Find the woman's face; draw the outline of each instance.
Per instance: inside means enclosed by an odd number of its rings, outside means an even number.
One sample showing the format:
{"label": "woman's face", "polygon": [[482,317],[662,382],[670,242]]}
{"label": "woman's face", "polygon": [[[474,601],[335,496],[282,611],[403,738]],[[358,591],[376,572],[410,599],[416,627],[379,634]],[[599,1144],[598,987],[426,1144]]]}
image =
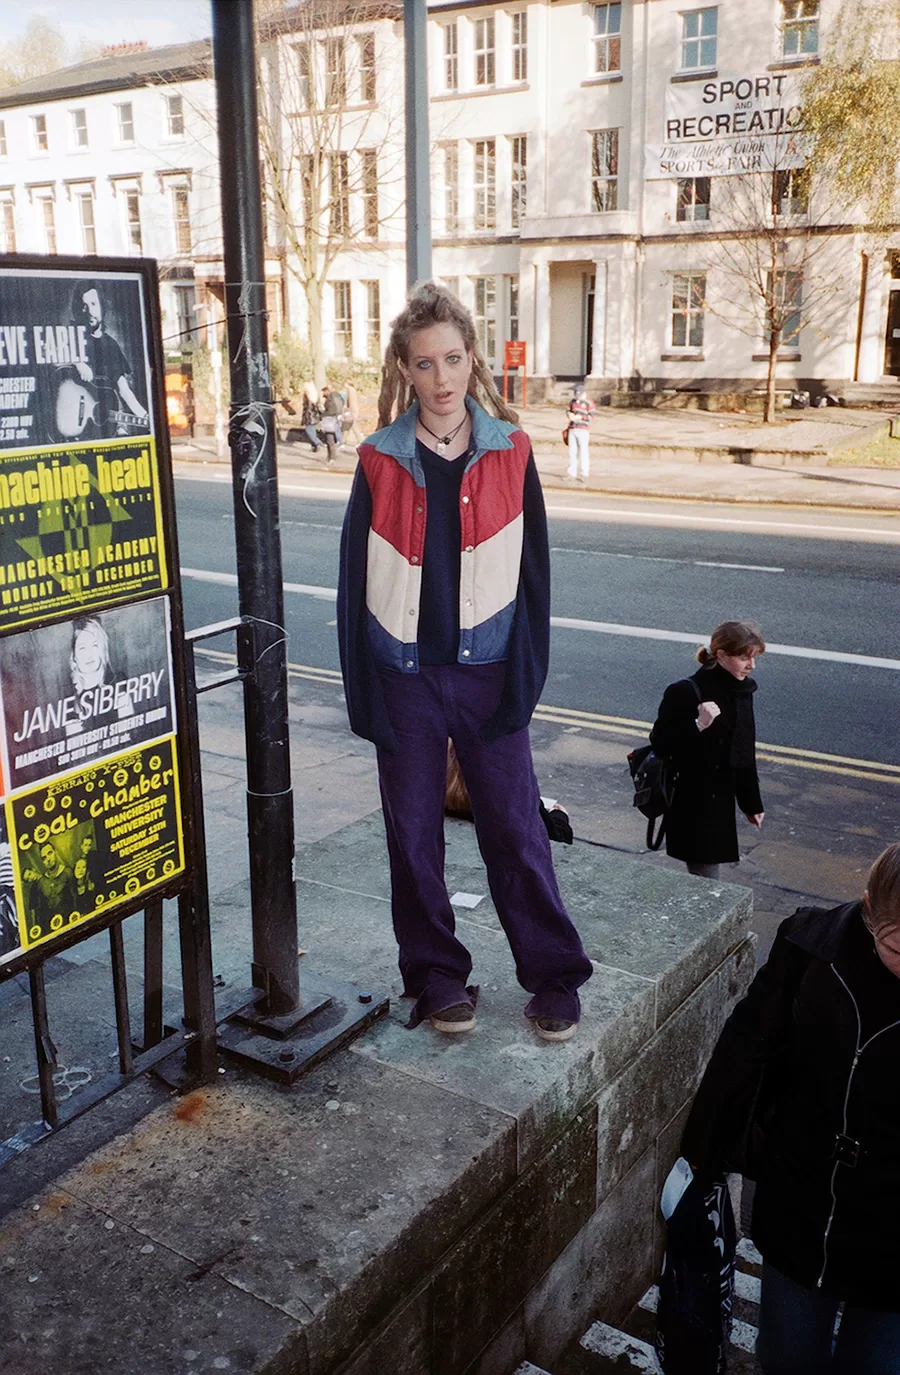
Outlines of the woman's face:
{"label": "woman's face", "polygon": [[103,672],[105,665],[104,651],[99,635],[93,627],[87,625],[77,632],[73,645],[72,656],[75,667],[82,678],[90,680]]}
{"label": "woman's face", "polygon": [[415,390],[422,408],[436,417],[453,417],[459,414],[464,404],[473,365],[473,353],[467,350],[459,330],[453,324],[443,323],[416,332],[412,335],[406,365],[401,361],[399,365],[404,378]]}
{"label": "woman's face", "polygon": [[716,658],[719,665],[738,680],[743,681],[753,672],[757,655],[756,649],[748,648],[733,655],[727,654],[721,650],[716,650]]}

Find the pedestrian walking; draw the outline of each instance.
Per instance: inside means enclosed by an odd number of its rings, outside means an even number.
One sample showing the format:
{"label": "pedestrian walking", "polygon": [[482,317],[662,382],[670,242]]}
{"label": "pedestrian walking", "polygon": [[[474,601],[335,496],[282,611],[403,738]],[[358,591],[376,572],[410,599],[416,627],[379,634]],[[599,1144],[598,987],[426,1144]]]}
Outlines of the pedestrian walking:
{"label": "pedestrian walking", "polygon": [[590,440],[590,421],[597,413],[597,408],[591,399],[586,396],[584,385],[580,383],[575,385],[572,398],[567,408],[568,448],[568,466],[567,477],[574,482],[579,476],[583,482],[589,475],[590,469],[589,439]]}
{"label": "pedestrian walking", "polygon": [[318,428],[318,435],[326,445],[327,453],[327,463],[330,468],[334,465],[342,440],[344,402],[341,393],[327,384],[321,389],[320,402],[322,413]]}
{"label": "pedestrian walking", "polygon": [[756,766],[753,698],[758,686],[751,676],[757,657],[765,651],[765,642],[758,627],[751,622],[726,621],[715,628],[708,647],[700,647],[696,656],[701,666],[692,676],[667,686],[649,739],[655,753],[670,760],[677,774],[673,798],[665,819],[667,854],[686,863],[688,872],[717,880],[721,863],[739,862],[735,804],[757,830],[765,818]]}
{"label": "pedestrian walking", "polygon": [[418,288],[392,326],[379,400],[380,430],[363,443],[343,528],[338,598],[340,654],[351,728],[375,743],[391,872],[393,918],[405,995],[415,1000],[408,1026],[428,1019],[435,1029],[452,1034],[473,1029],[477,989],[468,983],[473,960],[457,934],[444,876],[444,811],[448,742],[452,738],[468,791],[492,897],[513,953],[519,982],[532,996],[524,1010],[541,1038],[557,1041],[573,1036],[580,1015],[579,990],[592,968],[560,897],[543,823],[527,728],[546,676],[549,650],[549,547],[542,492],[528,437],[499,396],[479,349],[471,316],[450,291],[430,283]]}
{"label": "pedestrian walking", "polygon": [[302,399],[301,426],[315,454],[320,446],[318,426],[322,418],[322,412],[319,406],[319,395],[314,382],[309,381],[304,385]]}
{"label": "pedestrian walking", "polygon": [[[725,1025],[695,1099],[682,1137],[681,1153],[695,1175],[708,1179],[737,1168],[757,1180],[750,1231],[763,1260],[757,1353],[765,1375],[896,1375],[900,1368],[900,1280],[896,1240],[900,1226],[900,878],[900,845],[894,844],[874,861],[862,899],[830,909],[802,908],[780,925],[770,956]],[[836,1340],[834,1319],[844,1305]]]}

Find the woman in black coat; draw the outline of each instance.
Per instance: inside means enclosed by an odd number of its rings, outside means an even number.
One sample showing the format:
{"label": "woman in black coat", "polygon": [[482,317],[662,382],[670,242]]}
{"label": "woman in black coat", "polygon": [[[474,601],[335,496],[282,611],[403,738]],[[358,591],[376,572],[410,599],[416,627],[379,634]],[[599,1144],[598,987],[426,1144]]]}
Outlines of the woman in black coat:
{"label": "woman in black coat", "polygon": [[666,817],[666,848],[669,855],[685,862],[689,872],[713,879],[719,878],[719,864],[739,861],[734,801],[754,827],[761,827],[764,815],[756,768],[753,697],[758,685],[749,675],[766,645],[758,628],[749,622],[730,621],[720,624],[712,634],[709,648],[701,647],[696,656],[702,667],[690,678],[673,683],[666,690],[649,740],[655,752],[672,760],[678,772],[673,801]]}
{"label": "woman in black coat", "polygon": [[[896,1375],[900,1368],[900,977],[900,844],[894,844],[874,862],[863,899],[831,910],[801,909],[780,926],[770,956],[726,1024],[695,1099],[682,1140],[682,1154],[701,1179],[740,1167],[757,1179],[751,1232],[764,1259],[758,1352],[766,1375]],[[831,1353],[835,1316],[840,1302],[845,1305],[837,1343]]]}

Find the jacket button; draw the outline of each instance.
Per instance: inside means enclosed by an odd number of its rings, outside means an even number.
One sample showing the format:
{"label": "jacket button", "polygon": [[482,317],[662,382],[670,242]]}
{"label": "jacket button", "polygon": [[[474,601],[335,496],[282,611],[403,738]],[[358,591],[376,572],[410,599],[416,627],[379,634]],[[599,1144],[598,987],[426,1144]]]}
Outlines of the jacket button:
{"label": "jacket button", "polygon": [[473,552],[474,547],[475,546],[469,545],[465,547],[465,552]]}
{"label": "jacket button", "polygon": [[462,499],[462,503],[465,504],[469,504],[470,500],[471,499],[467,496],[463,496]]}
{"label": "jacket button", "polygon": [[464,657],[468,657],[470,656],[470,652],[467,648],[462,651],[462,656]]}
{"label": "jacket button", "polygon": [[420,515],[423,511],[423,507],[421,506],[417,506],[416,509],[416,513]]}
{"label": "jacket button", "polygon": [[466,600],[466,603],[465,603],[467,607],[471,607],[473,603],[472,604],[472,600]]}
{"label": "jacket button", "polygon": [[416,613],[415,608],[411,608],[408,614],[411,616],[415,616]]}
{"label": "jacket button", "polygon": [[410,659],[409,658],[406,662],[406,666],[410,668],[414,667],[414,661]]}
{"label": "jacket button", "polygon": [[417,564],[418,562],[418,557],[416,556],[412,556],[410,560],[411,564]]}

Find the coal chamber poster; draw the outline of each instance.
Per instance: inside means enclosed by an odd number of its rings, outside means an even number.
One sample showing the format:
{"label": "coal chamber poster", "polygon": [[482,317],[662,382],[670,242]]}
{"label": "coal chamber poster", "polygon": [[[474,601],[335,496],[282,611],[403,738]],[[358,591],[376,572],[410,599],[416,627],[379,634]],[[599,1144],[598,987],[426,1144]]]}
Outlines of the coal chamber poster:
{"label": "coal chamber poster", "polygon": [[[5,805],[18,943],[0,954],[0,963],[49,940],[96,915],[159,887],[184,870],[183,829],[175,739],[170,737],[16,796]],[[3,847],[0,843],[0,914],[3,910]]]}
{"label": "coal chamber poster", "polygon": [[107,274],[0,268],[0,630],[157,591],[168,587],[151,394],[151,378],[143,278],[137,273]]}

